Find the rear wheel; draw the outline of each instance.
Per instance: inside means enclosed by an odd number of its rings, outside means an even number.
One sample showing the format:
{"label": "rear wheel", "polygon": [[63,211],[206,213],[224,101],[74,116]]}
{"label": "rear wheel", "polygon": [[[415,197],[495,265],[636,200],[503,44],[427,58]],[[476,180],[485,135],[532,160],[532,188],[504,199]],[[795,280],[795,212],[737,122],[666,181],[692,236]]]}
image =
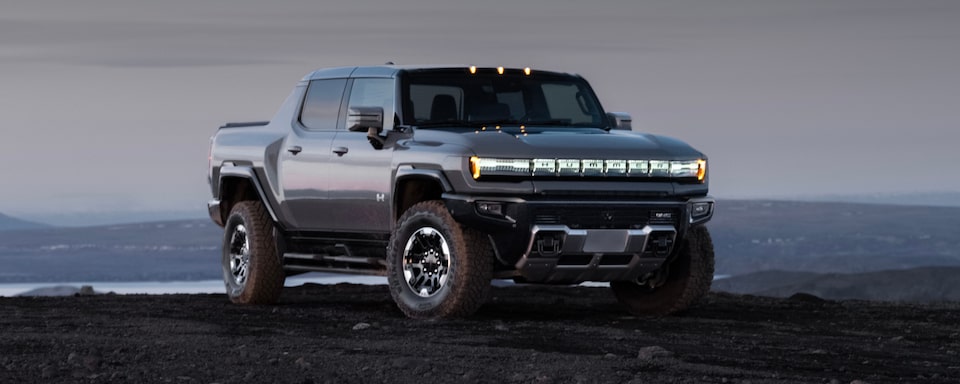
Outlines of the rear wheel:
{"label": "rear wheel", "polygon": [[391,238],[387,253],[388,280],[392,297],[405,315],[412,318],[447,318],[467,316],[475,312],[485,301],[492,277],[493,257],[489,243],[479,232],[461,227],[452,217],[441,201],[427,201],[413,205],[403,214]]}
{"label": "rear wheel", "polygon": [[273,224],[267,211],[260,201],[241,201],[234,205],[226,222],[223,244],[222,264],[223,274],[227,295],[232,302],[240,304],[268,304],[276,302],[282,290],[285,278],[281,262],[277,252]]}
{"label": "rear wheel", "polygon": [[714,251],[711,237],[706,227],[702,225],[689,229],[675,259],[665,266],[657,273],[641,281],[633,282],[611,282],[611,287],[619,302],[635,315],[667,315],[683,311],[703,297],[710,289],[714,271]]}

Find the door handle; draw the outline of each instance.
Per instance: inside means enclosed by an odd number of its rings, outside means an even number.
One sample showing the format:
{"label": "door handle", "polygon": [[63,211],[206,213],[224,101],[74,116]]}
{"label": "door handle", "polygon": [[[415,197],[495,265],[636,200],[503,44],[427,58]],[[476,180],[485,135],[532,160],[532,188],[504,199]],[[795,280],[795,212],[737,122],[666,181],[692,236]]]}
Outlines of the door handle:
{"label": "door handle", "polygon": [[337,147],[331,150],[339,156],[342,156],[348,152],[348,148],[346,147]]}
{"label": "door handle", "polygon": [[294,155],[296,155],[302,151],[302,147],[300,146],[292,146],[290,147],[286,150]]}

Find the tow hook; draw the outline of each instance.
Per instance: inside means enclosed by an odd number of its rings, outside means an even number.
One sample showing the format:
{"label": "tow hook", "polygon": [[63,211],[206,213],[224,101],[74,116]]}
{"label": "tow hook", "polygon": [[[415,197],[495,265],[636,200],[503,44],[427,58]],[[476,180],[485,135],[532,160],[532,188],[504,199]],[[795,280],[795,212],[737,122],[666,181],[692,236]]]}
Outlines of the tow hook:
{"label": "tow hook", "polygon": [[561,246],[561,239],[553,234],[540,234],[536,240],[538,254],[543,257],[554,257],[560,254]]}
{"label": "tow hook", "polygon": [[656,257],[666,257],[669,255],[673,245],[673,238],[672,233],[659,232],[652,235],[649,243],[653,248],[653,252]]}

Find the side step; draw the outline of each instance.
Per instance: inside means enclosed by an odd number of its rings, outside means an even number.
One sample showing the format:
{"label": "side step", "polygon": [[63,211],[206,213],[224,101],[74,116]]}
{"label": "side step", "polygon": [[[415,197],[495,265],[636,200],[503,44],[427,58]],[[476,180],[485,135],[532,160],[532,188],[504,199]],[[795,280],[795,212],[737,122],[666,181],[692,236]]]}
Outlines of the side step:
{"label": "side step", "polygon": [[284,269],[297,272],[330,272],[375,275],[386,276],[386,260],[374,257],[338,256],[315,254],[293,253],[284,253]]}

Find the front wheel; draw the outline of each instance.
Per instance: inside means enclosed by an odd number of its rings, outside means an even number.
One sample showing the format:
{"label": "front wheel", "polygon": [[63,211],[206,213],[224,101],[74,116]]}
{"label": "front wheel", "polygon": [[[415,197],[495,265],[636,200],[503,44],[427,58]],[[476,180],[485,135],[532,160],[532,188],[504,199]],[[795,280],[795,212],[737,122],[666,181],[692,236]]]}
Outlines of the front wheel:
{"label": "front wheel", "polygon": [[260,201],[241,201],[233,206],[225,226],[222,260],[223,276],[228,297],[233,302],[239,304],[270,304],[276,302],[283,288],[285,276],[280,259],[277,253],[273,224],[268,213]]}
{"label": "front wheel", "polygon": [[667,315],[683,311],[703,297],[710,289],[714,271],[714,251],[711,237],[706,227],[702,225],[689,229],[675,259],[663,267],[660,273],[643,284],[639,282],[611,282],[610,285],[618,301],[632,313],[639,316],[650,315]]}
{"label": "front wheel", "polygon": [[410,318],[447,318],[467,316],[475,312],[483,303],[489,290],[493,267],[492,251],[488,242],[479,232],[461,227],[452,217],[441,201],[425,201],[412,206],[402,216],[392,236],[387,252],[387,275],[391,294],[401,311]]}

